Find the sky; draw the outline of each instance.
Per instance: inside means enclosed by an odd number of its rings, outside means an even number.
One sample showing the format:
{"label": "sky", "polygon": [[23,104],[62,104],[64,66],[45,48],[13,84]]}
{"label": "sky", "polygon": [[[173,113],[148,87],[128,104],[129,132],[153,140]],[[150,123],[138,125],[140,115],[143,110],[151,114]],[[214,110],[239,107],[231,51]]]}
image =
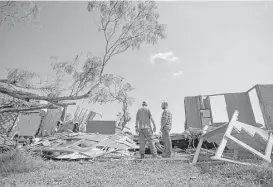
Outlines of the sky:
{"label": "sky", "polygon": [[[105,72],[121,76],[135,88],[129,95],[136,98],[135,102],[130,109],[132,120],[127,126],[133,127],[135,122],[135,115],[143,100],[147,101],[159,131],[160,120],[162,112],[161,102],[166,100],[169,104],[169,108],[173,115],[173,127],[170,133],[181,133],[184,129],[185,114],[184,107],[184,97],[208,94],[231,92],[241,92],[246,91],[256,84],[272,84],[273,76],[272,70],[273,66],[273,2],[200,2],[172,1],[164,2],[157,2],[160,15],[159,21],[167,25],[166,31],[167,38],[159,41],[157,45],[142,45],[140,50],[128,51],[113,58],[106,67]],[[103,35],[97,29],[94,20],[94,15],[86,10],[87,2],[39,2],[40,8],[39,17],[43,28],[33,28],[31,24],[23,26],[19,25],[12,29],[8,29],[5,25],[0,27],[0,79],[5,78],[6,74],[5,68],[26,68],[42,75],[51,74],[50,57],[55,56],[62,60],[67,60],[82,52],[91,52],[95,55],[101,55],[104,49]],[[111,120],[116,119],[116,114],[121,108],[121,104],[114,103],[103,105],[89,104],[81,101],[77,103],[82,107],[93,110],[104,115],[102,120]],[[67,111],[71,113],[76,111],[76,106],[70,106]]]}

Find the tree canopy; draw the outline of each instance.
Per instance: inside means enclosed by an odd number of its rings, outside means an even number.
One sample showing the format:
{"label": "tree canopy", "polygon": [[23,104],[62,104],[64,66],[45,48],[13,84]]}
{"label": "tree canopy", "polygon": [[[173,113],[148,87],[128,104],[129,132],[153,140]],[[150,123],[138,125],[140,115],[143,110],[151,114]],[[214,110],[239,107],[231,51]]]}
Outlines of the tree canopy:
{"label": "tree canopy", "polygon": [[[123,118],[125,119],[127,108],[134,99],[129,97],[127,93],[133,89],[129,83],[126,83],[122,77],[104,73],[105,67],[111,60],[115,56],[125,52],[130,49],[134,50],[139,49],[144,44],[150,44],[155,45],[159,39],[163,39],[166,37],[164,24],[159,23],[159,14],[157,10],[156,2],[152,1],[90,1],[87,6],[87,11],[96,13],[95,20],[98,30],[103,34],[105,46],[103,55],[97,56],[90,53],[84,54],[77,54],[74,58],[64,61],[60,61],[57,56],[52,57],[52,67],[55,73],[55,77],[51,77],[50,81],[44,81],[44,79],[35,73],[30,71],[19,69],[9,69],[7,78],[0,81],[0,93],[16,99],[28,102],[32,100],[44,100],[50,103],[48,106],[63,106],[69,104],[68,101],[83,99],[87,99],[91,102],[96,103],[96,102],[103,103],[114,101],[123,102]],[[13,4],[12,2],[8,2],[1,6],[2,9]],[[6,17],[14,18],[16,14],[12,16],[6,13],[2,14]],[[31,9],[32,12],[37,9]],[[23,15],[17,19],[23,18]]]}

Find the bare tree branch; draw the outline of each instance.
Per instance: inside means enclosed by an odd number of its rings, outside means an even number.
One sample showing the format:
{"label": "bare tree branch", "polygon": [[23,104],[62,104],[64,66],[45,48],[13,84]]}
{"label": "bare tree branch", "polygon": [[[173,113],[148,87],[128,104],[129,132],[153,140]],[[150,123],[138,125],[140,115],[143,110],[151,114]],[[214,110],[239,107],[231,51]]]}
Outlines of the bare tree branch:
{"label": "bare tree branch", "polygon": [[[154,44],[160,39],[165,39],[165,25],[159,23],[156,3],[153,1],[123,1],[95,1],[89,2],[87,8],[89,12],[95,11],[99,16],[100,22],[99,31],[103,32],[105,42],[105,52],[100,56],[78,55],[71,60],[63,61],[59,61],[56,56],[51,59],[56,62],[51,64],[56,74],[51,77],[53,81],[42,81],[40,77],[29,71],[25,71],[17,69],[10,70],[7,79],[0,80],[0,93],[8,95],[14,98],[26,101],[35,100],[45,100],[54,105],[63,106],[62,101],[71,100],[89,99],[90,102],[108,102],[117,101],[122,103],[129,98],[126,94],[132,89],[129,84],[120,85],[116,85],[113,93],[109,94],[109,90],[107,84],[110,85],[112,81],[117,81],[115,84],[123,83],[123,79],[118,81],[104,73],[105,67],[113,57],[130,49],[139,49],[142,44]],[[13,13],[20,10],[18,9],[8,12],[4,12],[5,18],[9,17],[18,17]],[[18,4],[10,2],[0,6],[3,9],[13,6],[17,9]],[[37,10],[36,4],[28,4],[30,9],[30,13]],[[32,82],[35,78],[41,81],[37,83]],[[124,102],[124,108],[128,108],[128,103]],[[22,19],[26,15],[20,15]],[[85,56],[83,61],[82,56]]]}
{"label": "bare tree branch", "polygon": [[26,107],[12,108],[0,109],[0,113],[9,112],[16,112],[29,111],[41,109],[55,109],[59,108],[51,104],[47,104],[49,105],[44,105],[32,107]]}

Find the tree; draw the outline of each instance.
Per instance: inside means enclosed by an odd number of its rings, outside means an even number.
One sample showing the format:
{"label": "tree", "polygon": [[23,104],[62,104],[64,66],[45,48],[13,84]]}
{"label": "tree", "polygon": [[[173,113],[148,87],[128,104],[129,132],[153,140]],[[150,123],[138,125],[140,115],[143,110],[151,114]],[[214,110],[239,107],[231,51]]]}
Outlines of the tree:
{"label": "tree", "polygon": [[120,113],[119,111],[117,115],[119,119],[119,124],[122,128],[122,131],[128,123],[129,122],[131,121],[131,114],[130,116],[129,108],[127,107],[131,106],[133,101],[128,98],[129,97],[124,97],[122,103],[122,110]]}
{"label": "tree", "polygon": [[102,102],[109,102],[117,101],[117,102],[122,104],[122,111],[117,113],[117,116],[119,120],[119,126],[121,126],[123,130],[128,122],[132,119],[131,118],[129,111],[129,107],[133,104],[134,100],[134,98],[128,96],[128,93],[132,91],[133,90],[132,86],[128,83],[125,83],[123,77],[111,75],[108,75],[106,80],[105,78],[105,86],[104,90],[101,90],[101,93],[97,95],[99,97],[95,100]]}
{"label": "tree", "polygon": [[[165,39],[165,26],[158,21],[159,15],[156,11],[157,7],[155,1],[140,1],[136,2],[130,1],[93,1],[88,3],[87,10],[90,12],[96,12],[99,18],[97,25],[100,32],[102,32],[105,40],[105,50],[103,56],[95,56],[90,53],[77,55],[71,60],[60,62],[57,57],[53,57],[52,66],[57,75],[49,81],[43,81],[43,79],[30,71],[18,69],[12,69],[8,71],[8,77],[4,80],[0,80],[0,92],[9,96],[26,101],[33,100],[44,100],[56,105],[65,105],[64,101],[71,100],[88,99],[92,102],[104,102],[101,95],[105,92],[105,84],[112,75],[104,74],[104,68],[109,62],[111,58],[130,49],[134,50],[140,48],[142,44],[156,44],[159,39]],[[36,84],[31,81],[36,80]]]}
{"label": "tree", "polygon": [[10,24],[8,25],[13,26],[17,23],[24,23],[30,20],[36,20],[37,22],[38,17],[37,15],[39,8],[37,5],[37,3],[30,1],[18,1],[20,2],[14,1],[3,1],[1,2],[0,3],[0,26],[3,24]]}

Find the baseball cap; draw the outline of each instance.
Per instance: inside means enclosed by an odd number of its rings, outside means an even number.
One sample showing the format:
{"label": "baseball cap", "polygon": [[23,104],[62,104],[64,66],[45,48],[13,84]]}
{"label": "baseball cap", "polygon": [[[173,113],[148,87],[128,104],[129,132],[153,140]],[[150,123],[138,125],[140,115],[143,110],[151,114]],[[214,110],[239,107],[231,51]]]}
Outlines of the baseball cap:
{"label": "baseball cap", "polygon": [[142,105],[144,106],[148,106],[148,103],[145,101],[143,101]]}

